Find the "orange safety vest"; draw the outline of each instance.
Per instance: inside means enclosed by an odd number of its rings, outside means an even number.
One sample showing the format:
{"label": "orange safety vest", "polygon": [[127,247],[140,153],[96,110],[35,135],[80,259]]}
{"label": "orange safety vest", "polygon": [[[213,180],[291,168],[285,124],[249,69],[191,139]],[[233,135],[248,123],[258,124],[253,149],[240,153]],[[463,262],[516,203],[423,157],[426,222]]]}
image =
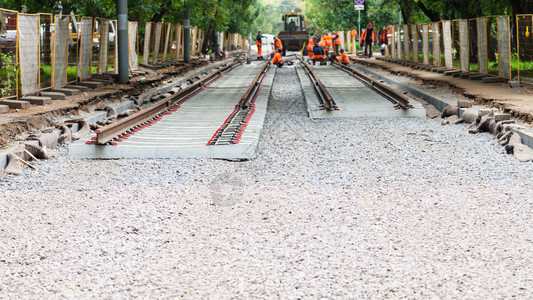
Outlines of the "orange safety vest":
{"label": "orange safety vest", "polygon": [[337,39],[335,40],[335,44],[338,45],[342,44],[341,43],[340,37],[337,33]]}
{"label": "orange safety vest", "polygon": [[349,59],[346,53],[344,51],[341,55],[336,57],[339,62],[347,64],[349,63]]}
{"label": "orange safety vest", "polygon": [[[361,41],[365,41],[366,39],[367,30],[365,30],[362,35],[361,37]],[[375,34],[374,36],[375,30],[372,30],[372,42],[376,41],[375,40]]]}
{"label": "orange safety vest", "polygon": [[326,43],[326,46],[328,47],[332,46],[331,45],[332,36],[328,35],[325,35],[323,38],[323,39]]}
{"label": "orange safety vest", "polygon": [[317,54],[319,55],[314,55],[314,59],[317,60],[324,58],[325,56],[321,54]]}
{"label": "orange safety vest", "polygon": [[276,50],[279,49],[283,50],[282,42],[281,41],[278,37],[276,40],[275,38],[275,48]]}
{"label": "orange safety vest", "polygon": [[309,59],[313,59],[314,57],[313,49],[315,45],[315,42],[313,38],[310,38],[308,42],[308,47],[307,45],[308,53],[308,57]]}
{"label": "orange safety vest", "polygon": [[308,50],[309,50],[313,51],[312,50],[315,45],[315,42],[313,38],[310,38],[308,42],[308,47],[307,45]]}
{"label": "orange safety vest", "polygon": [[278,64],[284,61],[283,60],[281,57],[282,57],[281,53],[276,53],[274,57],[273,58],[272,63],[274,64]]}

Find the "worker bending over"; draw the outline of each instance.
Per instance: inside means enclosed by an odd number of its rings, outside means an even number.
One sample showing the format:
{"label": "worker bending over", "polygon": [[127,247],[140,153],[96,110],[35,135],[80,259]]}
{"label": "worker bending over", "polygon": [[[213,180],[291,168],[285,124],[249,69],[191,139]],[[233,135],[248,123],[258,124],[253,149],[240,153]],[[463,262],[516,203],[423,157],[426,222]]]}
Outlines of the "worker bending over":
{"label": "worker bending over", "polygon": [[320,44],[320,43],[317,44],[315,40],[315,45],[313,49],[313,57],[314,55],[313,63],[317,61],[323,61],[325,58],[325,53],[324,49]]}
{"label": "worker bending over", "polygon": [[274,49],[276,53],[279,50],[283,50],[283,46],[281,41],[278,37],[274,37]]}
{"label": "worker bending over", "polygon": [[341,55],[336,57],[339,62],[345,65],[347,65],[349,63],[349,59],[344,49],[341,49],[340,51]]}
{"label": "worker bending over", "polygon": [[272,60],[272,64],[276,65],[281,68],[283,65],[284,60],[282,58],[282,53],[281,55],[282,50],[280,49],[278,49]]}
{"label": "worker bending over", "polygon": [[371,58],[372,56],[372,50],[373,42],[375,41],[375,37],[373,28],[371,23],[368,23],[367,28],[363,33],[361,37],[361,42],[359,43],[364,43],[364,54],[366,58]]}
{"label": "worker bending over", "polygon": [[262,37],[260,29],[256,37],[257,53],[258,57],[257,58],[258,60],[262,60],[264,59],[262,55]]}

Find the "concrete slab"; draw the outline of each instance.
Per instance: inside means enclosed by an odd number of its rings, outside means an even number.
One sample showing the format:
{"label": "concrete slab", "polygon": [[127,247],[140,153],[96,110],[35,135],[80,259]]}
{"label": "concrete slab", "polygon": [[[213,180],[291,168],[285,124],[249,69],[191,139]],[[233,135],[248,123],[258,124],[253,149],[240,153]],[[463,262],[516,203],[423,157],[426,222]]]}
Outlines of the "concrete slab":
{"label": "concrete slab", "polygon": [[450,71],[454,71],[451,69],[442,68],[444,69],[440,69],[436,72],[440,73],[444,73]]}
{"label": "concrete slab", "polygon": [[477,74],[473,75],[470,75],[469,78],[471,80],[480,80],[484,77],[486,76],[484,75]]}
{"label": "concrete slab", "polygon": [[83,81],[79,83],[78,84],[78,85],[85,86],[92,89],[102,87],[104,84],[102,82],[92,81]]}
{"label": "concrete slab", "polygon": [[308,76],[302,66],[296,65],[297,71],[307,104],[309,116],[313,118],[359,117],[377,116],[380,117],[425,117],[425,110],[421,104],[415,101],[411,101],[415,108],[407,110],[396,110],[391,102],[367,87],[361,82],[333,66],[312,67],[326,87],[339,108],[339,110],[319,110],[319,102],[313,87],[312,87]]}
{"label": "concrete slab", "polygon": [[460,73],[459,77],[462,79],[468,79],[471,75],[471,73]]}
{"label": "concrete slab", "polygon": [[26,109],[28,108],[30,104],[28,101],[18,100],[0,100],[0,105],[6,105],[10,108],[17,109]]}
{"label": "concrete slab", "polygon": [[[255,157],[257,153],[257,148],[262,131],[274,75],[276,67],[272,67],[264,81],[255,103],[255,111],[243,133],[239,144],[229,145],[205,146],[208,142],[232,112],[256,74],[265,62],[253,62],[249,65],[242,65],[213,83],[205,90],[183,103],[177,111],[165,117],[153,126],[144,129],[115,146],[84,145],[89,138],[72,143],[69,147],[69,156],[77,158],[103,158],[107,159],[116,158],[205,158],[250,159]],[[148,93],[145,97],[151,97]]]}
{"label": "concrete slab", "polygon": [[422,70],[431,71],[431,69],[435,68],[434,67],[430,65],[421,65],[418,67]]}
{"label": "concrete slab", "polygon": [[447,76],[451,76],[456,73],[460,73],[462,71],[460,70],[449,70],[451,71],[446,71],[443,73]]}
{"label": "concrete slab", "polygon": [[481,80],[481,82],[486,83],[502,83],[507,81],[507,80],[503,78],[497,77],[487,76],[489,77],[483,77]]}
{"label": "concrete slab", "polygon": [[27,101],[32,104],[39,105],[44,105],[52,103],[52,99],[51,97],[35,96],[24,96],[26,97],[22,97],[21,100],[26,101]]}
{"label": "concrete slab", "polygon": [[0,105],[0,113],[7,113],[9,108],[7,105]]}
{"label": "concrete slab", "polygon": [[81,91],[79,89],[69,88],[56,88],[49,90],[52,92],[57,92],[61,93],[65,95],[71,96],[72,95],[77,95],[81,94]]}
{"label": "concrete slab", "polygon": [[109,84],[113,84],[113,81],[108,79],[98,78],[92,78],[91,81],[94,82],[100,82],[107,85]]}
{"label": "concrete slab", "polygon": [[54,100],[62,100],[66,99],[66,98],[65,94],[57,92],[40,92],[40,95],[43,97],[49,97]]}
{"label": "concrete slab", "polygon": [[88,91],[89,88],[87,86],[73,85],[68,85],[64,87],[70,89],[75,89],[81,91],[81,92],[85,92]]}

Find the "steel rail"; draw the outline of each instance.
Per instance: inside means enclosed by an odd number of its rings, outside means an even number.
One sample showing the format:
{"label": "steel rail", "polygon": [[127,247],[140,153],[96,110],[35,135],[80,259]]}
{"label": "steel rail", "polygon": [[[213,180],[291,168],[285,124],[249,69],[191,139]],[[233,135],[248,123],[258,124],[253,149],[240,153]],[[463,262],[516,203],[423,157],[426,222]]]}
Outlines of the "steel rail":
{"label": "steel rail", "polygon": [[267,61],[253,79],[247,90],[241,98],[235,109],[229,116],[208,142],[207,145],[222,145],[235,144],[239,142],[241,133],[247,125],[248,120],[255,111],[255,107],[253,104],[256,98],[269,69],[271,62]]}
{"label": "steel rail", "polygon": [[390,87],[382,83],[371,78],[357,70],[351,67],[341,64],[337,62],[333,62],[333,65],[348,73],[369,86],[378,92],[388,97],[396,102],[401,108],[405,109],[414,108],[409,102],[409,98],[394,90]]}
{"label": "steel rail", "polygon": [[111,141],[115,138],[142,124],[160,116],[164,112],[173,106],[193,95],[203,89],[203,87],[213,81],[232,68],[241,63],[235,61],[218,69],[207,76],[189,85],[183,89],[159,102],[149,107],[135,113],[127,117],[114,122],[99,129],[95,130],[96,135],[95,144],[103,145]]}
{"label": "steel rail", "polygon": [[322,110],[324,107],[330,109],[334,109],[339,110],[335,102],[325,87],[316,74],[308,64],[304,60],[300,59],[302,65],[309,76],[311,80],[313,86],[318,96],[319,102]]}
{"label": "steel rail", "polygon": [[271,61],[268,61],[255,76],[251,84],[241,99],[241,108],[245,109],[248,108],[252,100],[259,89],[264,77],[265,77],[269,68],[271,64]]}

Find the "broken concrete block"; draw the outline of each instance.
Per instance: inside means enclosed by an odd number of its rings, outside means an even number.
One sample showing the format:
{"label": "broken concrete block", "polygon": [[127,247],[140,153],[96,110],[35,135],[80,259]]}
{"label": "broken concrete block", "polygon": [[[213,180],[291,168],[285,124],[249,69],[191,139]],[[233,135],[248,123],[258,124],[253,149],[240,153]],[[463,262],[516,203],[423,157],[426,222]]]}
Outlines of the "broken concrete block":
{"label": "broken concrete block", "polygon": [[473,101],[471,100],[458,100],[457,104],[459,108],[468,108],[473,106]]}
{"label": "broken concrete block", "polygon": [[483,116],[482,117],[494,111],[491,109],[480,109],[478,110],[479,116]]}
{"label": "broken concrete block", "polygon": [[9,108],[7,105],[0,105],[0,113],[7,113]]}
{"label": "broken concrete block", "polygon": [[497,113],[496,115],[495,113],[495,118],[496,122],[500,121],[504,121],[509,120],[511,119],[511,115],[508,113]]}
{"label": "broken concrete block", "polygon": [[512,88],[517,88],[521,86],[520,82],[516,81],[508,81],[509,87]]}
{"label": "broken concrete block", "polygon": [[24,175],[21,162],[19,161],[15,155],[9,153],[8,158],[8,163],[4,171],[6,175],[7,174],[19,175],[17,176]]}

